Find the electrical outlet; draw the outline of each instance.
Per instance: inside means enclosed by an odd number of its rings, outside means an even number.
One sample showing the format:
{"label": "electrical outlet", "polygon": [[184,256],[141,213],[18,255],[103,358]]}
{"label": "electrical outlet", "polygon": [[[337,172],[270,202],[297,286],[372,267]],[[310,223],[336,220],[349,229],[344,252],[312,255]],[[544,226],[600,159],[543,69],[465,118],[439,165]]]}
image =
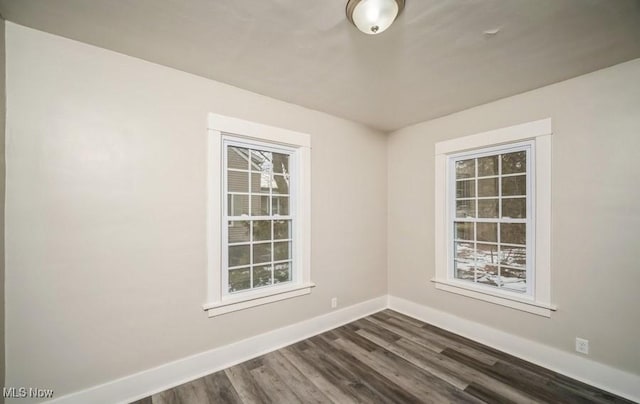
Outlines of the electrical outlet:
{"label": "electrical outlet", "polygon": [[575,344],[575,348],[577,352],[582,353],[588,355],[589,353],[589,341],[585,339],[577,337],[576,336]]}
{"label": "electrical outlet", "polygon": [[338,304],[338,299],[337,297],[333,297],[331,300],[331,308],[337,308]]}

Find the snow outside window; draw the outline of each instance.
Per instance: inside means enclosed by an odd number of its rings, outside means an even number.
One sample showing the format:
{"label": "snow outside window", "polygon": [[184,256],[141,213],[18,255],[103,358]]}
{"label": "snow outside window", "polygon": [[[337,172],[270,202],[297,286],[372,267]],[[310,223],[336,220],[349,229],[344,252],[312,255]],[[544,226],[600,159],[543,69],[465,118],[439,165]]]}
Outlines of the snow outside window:
{"label": "snow outside window", "polygon": [[531,237],[534,232],[531,179],[532,144],[530,143],[481,150],[450,157],[449,168],[452,181],[449,185],[450,199],[453,205],[450,210],[449,224],[452,228],[453,238],[451,248],[452,278],[472,283],[479,287],[495,288],[505,293],[532,295],[532,261],[534,245]]}
{"label": "snow outside window", "polygon": [[551,304],[550,287],[550,257],[551,119],[542,120],[436,143],[436,165],[436,247],[436,275],[433,280],[438,289],[548,317],[556,307]]}

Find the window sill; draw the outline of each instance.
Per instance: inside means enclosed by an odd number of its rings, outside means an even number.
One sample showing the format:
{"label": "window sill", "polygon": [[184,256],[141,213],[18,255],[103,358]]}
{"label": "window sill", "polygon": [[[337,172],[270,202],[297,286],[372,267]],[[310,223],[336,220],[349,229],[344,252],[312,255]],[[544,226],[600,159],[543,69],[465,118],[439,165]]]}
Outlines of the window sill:
{"label": "window sill", "polygon": [[236,296],[224,299],[220,302],[208,303],[203,305],[203,309],[207,312],[209,317],[213,317],[236,311],[283,300],[299,296],[310,294],[311,290],[316,285],[312,283],[298,285],[292,285],[285,288],[280,288],[276,290],[266,290],[262,293],[258,294],[253,294],[249,296]]}
{"label": "window sill", "polygon": [[546,317],[551,317],[551,313],[557,310],[557,306],[531,300],[517,298],[474,288],[470,286],[448,280],[434,278],[431,280],[435,285],[437,289],[496,304],[538,315]]}

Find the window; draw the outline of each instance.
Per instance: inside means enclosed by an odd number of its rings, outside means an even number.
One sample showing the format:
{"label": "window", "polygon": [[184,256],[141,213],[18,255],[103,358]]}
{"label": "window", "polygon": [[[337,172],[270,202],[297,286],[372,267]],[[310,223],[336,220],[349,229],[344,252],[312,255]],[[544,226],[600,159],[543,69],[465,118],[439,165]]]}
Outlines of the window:
{"label": "window", "polygon": [[534,246],[529,235],[533,233],[531,174],[531,143],[479,150],[449,158],[452,183],[449,185],[450,199],[453,205],[450,210],[449,225],[453,227],[452,254],[453,278],[514,293],[531,295],[531,283],[532,267],[527,255],[533,255]]}
{"label": "window", "polygon": [[550,120],[543,120],[443,142],[436,144],[436,219],[436,277],[434,281],[439,289],[547,316],[556,308],[550,302],[550,243],[549,239],[550,219],[550,145],[551,127]]}
{"label": "window", "polygon": [[223,231],[223,256],[227,253],[227,258],[222,260],[224,293],[228,294],[241,293],[291,282],[293,273],[292,248],[296,246],[293,241],[292,226],[295,216],[295,203],[290,203],[297,176],[291,176],[290,169],[295,166],[295,155],[292,150],[279,147],[268,147],[250,143],[228,136],[223,136],[223,147],[226,158],[223,181],[224,193],[227,197],[223,223],[227,224],[227,231]]}
{"label": "window", "polygon": [[212,316],[310,293],[310,235],[309,199],[310,195],[310,152],[308,135],[212,114],[209,123],[209,199],[208,203],[209,223],[208,235],[209,251],[209,285],[208,289],[209,301],[203,308]]}

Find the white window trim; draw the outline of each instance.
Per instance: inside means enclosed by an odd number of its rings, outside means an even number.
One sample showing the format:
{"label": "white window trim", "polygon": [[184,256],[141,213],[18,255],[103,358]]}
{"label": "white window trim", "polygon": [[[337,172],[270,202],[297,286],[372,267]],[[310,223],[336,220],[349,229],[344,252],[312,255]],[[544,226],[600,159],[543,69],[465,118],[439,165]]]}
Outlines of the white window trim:
{"label": "white window trim", "polygon": [[[551,140],[552,131],[551,118],[540,120],[436,143],[435,151],[435,277],[432,281],[438,289],[540,315],[549,317],[558,308],[551,303],[551,267],[550,263],[551,237]],[[533,203],[535,207],[535,235],[534,239],[535,251],[533,275],[534,282],[533,293],[529,296],[516,296],[487,288],[480,287],[468,282],[454,279],[448,275],[452,273],[450,257],[452,252],[452,230],[448,224],[450,206],[447,186],[450,182],[447,167],[449,156],[468,151],[529,140],[534,142],[535,170],[532,174],[535,191]]]}
{"label": "white window trim", "polygon": [[[311,209],[310,136],[306,134],[234,118],[210,113],[208,117],[207,234],[207,301],[203,306],[210,317],[308,294],[315,285],[311,281],[311,262],[310,217]],[[223,201],[222,185],[223,171],[223,136],[227,134],[250,141],[275,143],[295,150],[297,161],[298,192],[295,201],[296,221],[294,233],[296,234],[295,245],[292,252],[294,260],[299,267],[297,274],[290,283],[280,286],[262,289],[245,293],[230,295],[222,293],[222,257],[223,237],[222,239]]]}

